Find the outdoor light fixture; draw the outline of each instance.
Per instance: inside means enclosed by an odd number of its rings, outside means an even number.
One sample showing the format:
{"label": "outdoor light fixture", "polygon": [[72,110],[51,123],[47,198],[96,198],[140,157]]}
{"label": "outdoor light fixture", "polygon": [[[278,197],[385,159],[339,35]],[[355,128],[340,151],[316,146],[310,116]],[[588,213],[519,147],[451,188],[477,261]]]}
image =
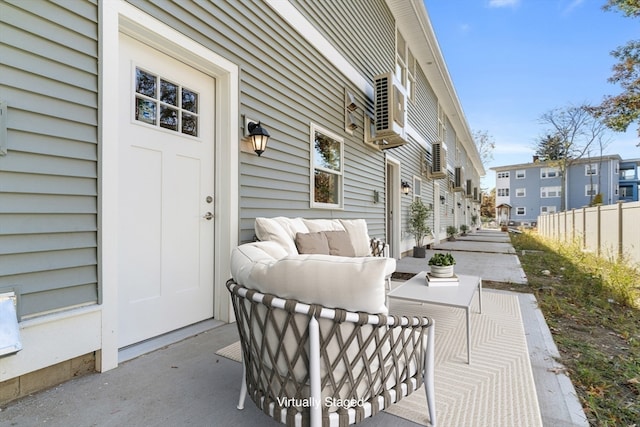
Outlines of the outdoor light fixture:
{"label": "outdoor light fixture", "polygon": [[246,125],[249,132],[249,137],[252,143],[253,149],[259,157],[266,149],[268,140],[270,135],[261,125],[260,121],[256,122],[250,122]]}
{"label": "outdoor light fixture", "polygon": [[459,202],[457,202],[457,206],[460,208],[461,207],[461,203]]}
{"label": "outdoor light fixture", "polygon": [[440,194],[440,198],[441,204],[445,205],[443,204],[445,204],[445,200],[446,200],[445,196],[441,195]]}
{"label": "outdoor light fixture", "polygon": [[408,182],[404,181],[401,182],[401,187],[403,194],[408,195],[411,189],[411,187]]}

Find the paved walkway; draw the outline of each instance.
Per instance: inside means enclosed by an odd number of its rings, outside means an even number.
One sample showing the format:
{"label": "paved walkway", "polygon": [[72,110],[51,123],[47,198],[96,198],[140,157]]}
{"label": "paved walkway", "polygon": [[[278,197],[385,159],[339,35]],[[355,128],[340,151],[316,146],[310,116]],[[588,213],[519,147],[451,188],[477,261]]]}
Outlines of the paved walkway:
{"label": "paved walkway", "polygon": [[[119,368],[107,372],[87,375],[25,398],[0,408],[0,427],[45,425],[50,427],[85,426],[204,426],[273,426],[280,425],[263,414],[250,401],[242,412],[235,408],[240,387],[241,365],[215,355],[217,350],[238,340],[236,324],[224,324],[211,320],[122,351]],[[559,355],[552,337],[533,295],[518,293],[538,398],[544,426],[564,427],[588,425],[572,384],[555,360]],[[482,231],[453,242],[443,242],[433,250],[452,250],[457,260],[457,272],[480,275],[487,280],[519,282],[524,276],[515,255],[503,246],[511,246],[506,233]],[[362,423],[363,427],[383,426],[414,427],[418,425],[386,413],[382,413]],[[418,268],[426,270],[426,259],[418,260],[408,257],[398,261],[398,271],[411,272]],[[513,273],[503,275],[502,270],[509,270]],[[487,252],[487,248],[495,248],[496,252]]]}
{"label": "paved walkway", "polygon": [[489,281],[518,284],[527,284],[527,279],[507,233],[493,230],[481,230],[468,235],[459,237],[454,241],[442,241],[431,249],[427,250],[426,258],[422,259],[408,256],[398,260],[396,271],[402,273],[417,273],[428,269],[428,259],[437,251],[451,252],[456,260],[455,271],[461,274],[477,275]]}

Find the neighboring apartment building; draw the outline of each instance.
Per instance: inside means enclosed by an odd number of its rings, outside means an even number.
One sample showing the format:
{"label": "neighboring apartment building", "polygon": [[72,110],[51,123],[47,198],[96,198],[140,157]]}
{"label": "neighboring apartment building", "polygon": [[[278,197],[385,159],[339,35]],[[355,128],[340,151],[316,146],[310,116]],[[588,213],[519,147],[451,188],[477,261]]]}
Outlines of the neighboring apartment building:
{"label": "neighboring apartment building", "polygon": [[[508,222],[512,225],[535,225],[539,215],[560,211],[564,197],[566,209],[582,208],[591,204],[596,195],[601,194],[603,204],[611,204],[623,200],[638,200],[637,171],[637,161],[622,161],[619,155],[608,156],[585,158],[574,160],[568,168],[566,180],[566,195],[562,191],[562,181],[560,168],[551,162],[539,162],[534,156],[534,163],[511,165],[490,168],[496,172],[496,206],[507,205],[511,208],[509,217],[498,218],[498,222]],[[620,185],[624,185],[623,175],[627,178],[631,189],[625,191],[625,198],[620,197]],[[624,174],[621,174],[623,164],[626,168]]]}
{"label": "neighboring apartment building", "polygon": [[[406,219],[410,201],[417,196],[435,208],[431,224],[437,240],[445,236],[445,226],[467,224],[480,203],[479,183],[485,173],[422,0],[358,0],[339,2],[292,0],[189,2],[134,0],[0,1],[0,294],[16,294],[22,350],[0,358],[0,402],[31,391],[20,387],[24,375],[47,387],[47,378],[65,379],[88,360],[100,371],[116,368],[120,348],[208,319],[231,320],[227,282],[231,250],[239,243],[253,239],[255,217],[366,218],[370,235],[387,240],[396,258],[413,246]],[[257,157],[246,137],[251,122],[259,122],[271,135],[266,151]]]}
{"label": "neighboring apartment building", "polygon": [[627,202],[632,201],[640,201],[640,159],[628,159],[620,161],[619,180],[619,200]]}

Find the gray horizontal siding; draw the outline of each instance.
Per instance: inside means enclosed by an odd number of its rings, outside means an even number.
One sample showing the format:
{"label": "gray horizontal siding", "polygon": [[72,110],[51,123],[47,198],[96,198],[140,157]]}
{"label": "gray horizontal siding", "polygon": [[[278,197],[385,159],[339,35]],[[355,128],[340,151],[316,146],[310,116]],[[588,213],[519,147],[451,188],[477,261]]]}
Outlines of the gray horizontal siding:
{"label": "gray horizontal siding", "polygon": [[293,4],[314,26],[318,31],[322,33],[345,58],[370,81],[378,74],[393,71],[395,67],[395,23],[392,14],[383,2],[367,0],[359,0],[343,1],[339,0],[309,1],[293,0]]}
{"label": "gray horizontal siding", "polygon": [[438,137],[438,100],[426,77],[419,66],[417,66],[416,87],[416,92],[414,101],[408,101],[408,123],[429,143],[436,141]]}
{"label": "gray horizontal siding", "polygon": [[[240,241],[253,239],[255,216],[301,216],[311,218],[366,218],[371,235],[384,237],[384,200],[373,203],[373,190],[384,193],[384,154],[366,149],[361,128],[352,137],[344,132],[344,91],[346,86],[365,104],[364,95],[352,88],[341,71],[329,65],[321,52],[315,50],[264,2],[241,1],[227,2],[179,2],[131,0],[132,4],[235,63],[241,67],[240,102],[241,113],[255,120],[261,120],[271,135],[267,151],[259,158],[252,154],[240,153]],[[345,141],[344,178],[344,210],[310,209],[310,122],[343,137]],[[385,61],[379,60],[380,54],[366,60],[379,72],[393,66],[393,49]],[[393,43],[393,22],[386,11],[384,30]],[[350,25],[363,26],[366,18],[361,16]],[[327,10],[336,15],[336,8],[326,4]],[[255,25],[255,17],[260,17],[261,25]],[[365,59],[367,52],[358,54]],[[374,74],[373,69],[362,73]],[[378,9],[384,2],[376,2]]]}
{"label": "gray horizontal siding", "polygon": [[96,1],[63,0],[59,1],[13,1],[0,1],[0,98],[8,104],[8,154],[0,158],[0,289],[13,288],[20,294],[19,314],[23,317],[97,302],[97,218],[98,30]]}

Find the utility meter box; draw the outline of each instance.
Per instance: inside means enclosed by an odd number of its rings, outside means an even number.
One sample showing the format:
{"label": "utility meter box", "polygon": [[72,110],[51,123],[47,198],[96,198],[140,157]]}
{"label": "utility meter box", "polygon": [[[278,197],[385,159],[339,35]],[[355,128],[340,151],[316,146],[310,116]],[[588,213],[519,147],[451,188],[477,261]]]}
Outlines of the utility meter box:
{"label": "utility meter box", "polygon": [[20,339],[20,335],[16,309],[17,305],[17,300],[15,292],[4,292],[0,294],[0,357],[11,355],[16,353],[22,349],[22,344]]}

